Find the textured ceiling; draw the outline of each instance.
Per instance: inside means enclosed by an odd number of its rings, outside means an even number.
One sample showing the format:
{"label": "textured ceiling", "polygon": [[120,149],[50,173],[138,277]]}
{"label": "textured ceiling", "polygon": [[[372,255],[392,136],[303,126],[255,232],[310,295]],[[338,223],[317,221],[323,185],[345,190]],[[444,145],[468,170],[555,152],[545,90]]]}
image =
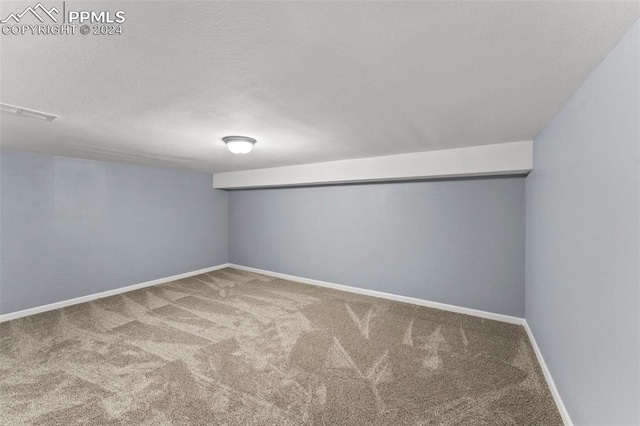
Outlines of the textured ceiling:
{"label": "textured ceiling", "polygon": [[[53,123],[5,115],[0,116],[2,148],[219,172],[533,139],[640,15],[638,2],[486,2],[67,2],[67,7],[81,3],[84,10],[125,10],[127,19],[121,36],[0,36],[0,101],[60,115]],[[254,153],[240,158],[226,151],[220,137],[234,133],[258,138]],[[30,4],[0,2],[1,18]]]}

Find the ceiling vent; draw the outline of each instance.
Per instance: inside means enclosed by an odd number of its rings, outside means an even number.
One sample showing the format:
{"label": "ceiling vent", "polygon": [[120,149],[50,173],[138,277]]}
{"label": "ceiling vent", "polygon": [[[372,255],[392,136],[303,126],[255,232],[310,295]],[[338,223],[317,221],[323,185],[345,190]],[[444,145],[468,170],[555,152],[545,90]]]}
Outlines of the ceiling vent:
{"label": "ceiling vent", "polygon": [[53,114],[38,111],[30,109],[3,103],[0,103],[0,111],[5,114],[9,114],[29,118],[33,118],[48,121],[52,121],[59,117]]}

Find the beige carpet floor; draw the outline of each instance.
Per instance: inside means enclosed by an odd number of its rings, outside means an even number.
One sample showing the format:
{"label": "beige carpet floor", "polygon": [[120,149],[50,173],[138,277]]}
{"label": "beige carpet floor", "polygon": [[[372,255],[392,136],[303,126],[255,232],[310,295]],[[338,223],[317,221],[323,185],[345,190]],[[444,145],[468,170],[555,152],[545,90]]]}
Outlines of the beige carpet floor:
{"label": "beige carpet floor", "polygon": [[398,425],[561,425],[562,423],[523,327],[297,283],[232,269],[222,270],[0,324],[0,423],[4,425],[34,424],[43,425]]}

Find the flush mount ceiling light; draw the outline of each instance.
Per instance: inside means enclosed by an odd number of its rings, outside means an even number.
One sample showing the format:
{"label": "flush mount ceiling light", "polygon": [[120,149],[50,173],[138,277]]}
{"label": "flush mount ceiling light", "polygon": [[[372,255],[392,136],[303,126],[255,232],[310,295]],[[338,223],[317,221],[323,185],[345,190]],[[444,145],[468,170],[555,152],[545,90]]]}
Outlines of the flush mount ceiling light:
{"label": "flush mount ceiling light", "polygon": [[257,141],[252,138],[244,136],[227,136],[222,138],[230,152],[240,155],[250,153],[253,147],[253,146]]}
{"label": "flush mount ceiling light", "polygon": [[26,108],[3,103],[0,103],[0,112],[4,113],[24,117],[38,119],[48,121],[52,121],[59,117],[53,114],[47,113]]}

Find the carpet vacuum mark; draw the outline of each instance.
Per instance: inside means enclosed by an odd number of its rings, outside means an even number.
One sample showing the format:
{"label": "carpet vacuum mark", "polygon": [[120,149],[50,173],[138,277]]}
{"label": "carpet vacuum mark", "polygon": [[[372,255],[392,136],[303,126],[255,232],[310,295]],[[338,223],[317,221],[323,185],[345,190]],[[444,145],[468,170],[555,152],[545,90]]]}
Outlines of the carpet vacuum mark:
{"label": "carpet vacuum mark", "polygon": [[562,425],[561,420],[523,327],[444,311],[323,288],[227,268],[221,270],[15,320],[0,324],[0,423],[4,425],[32,424],[41,425],[406,425]]}

